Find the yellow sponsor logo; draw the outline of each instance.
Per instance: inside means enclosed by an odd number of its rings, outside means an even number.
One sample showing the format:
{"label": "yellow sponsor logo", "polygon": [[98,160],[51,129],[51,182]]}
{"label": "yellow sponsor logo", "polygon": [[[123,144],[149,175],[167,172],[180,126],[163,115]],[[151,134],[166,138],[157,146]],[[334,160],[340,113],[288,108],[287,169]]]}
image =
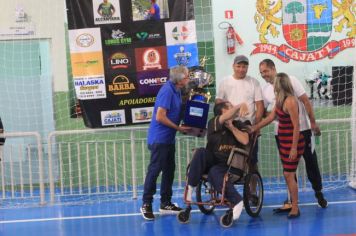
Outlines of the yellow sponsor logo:
{"label": "yellow sponsor logo", "polygon": [[73,76],[76,77],[88,76],[99,75],[103,75],[104,73],[103,59],[102,52],[87,52],[83,53],[72,53],[71,56],[72,68]]}
{"label": "yellow sponsor logo", "polygon": [[109,93],[110,92],[111,92],[115,95],[119,95],[128,94],[133,90],[135,90],[135,87],[133,83],[131,83],[127,77],[123,75],[118,75],[120,76],[115,77],[111,85],[108,86]]}
{"label": "yellow sponsor logo", "polygon": [[156,97],[149,97],[147,98],[140,98],[130,99],[126,99],[120,100],[119,105],[120,106],[137,105],[146,104],[150,104],[155,103],[156,99]]}

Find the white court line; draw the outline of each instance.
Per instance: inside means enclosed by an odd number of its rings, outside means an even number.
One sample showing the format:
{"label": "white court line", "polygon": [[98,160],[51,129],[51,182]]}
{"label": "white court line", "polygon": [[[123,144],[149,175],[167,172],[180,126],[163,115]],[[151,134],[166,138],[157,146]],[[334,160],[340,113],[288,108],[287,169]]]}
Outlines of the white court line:
{"label": "white court line", "polygon": [[[56,221],[73,220],[89,219],[104,218],[124,217],[133,216],[139,216],[142,214],[140,213],[131,213],[127,214],[117,214],[101,215],[81,216],[66,217],[48,218],[28,219],[20,220],[16,220],[0,221],[0,225],[3,224],[27,223],[38,222]],[[356,203],[356,199],[352,201],[346,201],[332,202],[328,202],[329,205],[345,204],[349,204]],[[266,205],[268,206],[263,206],[263,208],[274,208],[282,206],[280,205]],[[317,205],[317,203],[306,203],[302,204],[299,204],[299,206],[304,206]],[[215,209],[215,211],[223,211],[227,209],[225,208],[218,208],[220,209]],[[198,210],[193,210],[190,212],[201,212]],[[159,212],[155,212],[153,213],[159,215]]]}

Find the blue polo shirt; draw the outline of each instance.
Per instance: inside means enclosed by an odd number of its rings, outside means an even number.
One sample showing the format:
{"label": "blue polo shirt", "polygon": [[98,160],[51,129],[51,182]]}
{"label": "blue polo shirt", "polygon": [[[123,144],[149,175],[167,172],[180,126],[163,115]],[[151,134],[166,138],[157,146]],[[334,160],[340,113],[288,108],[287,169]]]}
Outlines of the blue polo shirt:
{"label": "blue polo shirt", "polygon": [[151,17],[152,20],[160,20],[160,8],[157,3],[156,3],[152,5],[152,8],[154,8],[155,12]]}
{"label": "blue polo shirt", "polygon": [[175,85],[170,81],[169,81],[161,87],[157,95],[153,113],[152,120],[149,127],[147,141],[149,145],[156,143],[173,144],[175,141],[176,130],[160,123],[156,119],[156,117],[158,106],[167,110],[167,117],[173,122],[179,126],[180,120],[181,102],[181,94],[180,90],[176,89]]}

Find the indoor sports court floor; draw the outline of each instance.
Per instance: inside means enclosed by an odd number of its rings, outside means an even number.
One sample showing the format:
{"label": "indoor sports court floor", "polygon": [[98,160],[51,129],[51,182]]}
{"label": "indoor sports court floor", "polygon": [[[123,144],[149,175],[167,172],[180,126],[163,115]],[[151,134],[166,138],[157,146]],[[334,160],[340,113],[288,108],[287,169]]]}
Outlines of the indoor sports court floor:
{"label": "indoor sports court floor", "polygon": [[[193,235],[269,235],[301,235],[305,236],[332,235],[356,235],[356,190],[346,187],[324,192],[330,206],[326,209],[318,207],[311,192],[300,192],[300,201],[301,217],[296,219],[288,219],[286,214],[275,215],[272,210],[277,207],[285,199],[285,194],[265,194],[264,205],[259,218],[251,218],[244,210],[239,220],[230,228],[220,227],[219,220],[225,209],[216,209],[214,214],[206,216],[199,212],[195,206],[189,224],[182,224],[178,222],[175,216],[160,216],[156,211],[156,220],[151,222],[143,220],[139,212],[140,200],[136,200],[109,202],[71,206],[48,206],[32,208],[0,209],[0,236],[20,236],[25,235],[48,236],[64,236],[68,235],[83,236],[96,235],[100,236],[135,235],[182,235],[186,236]],[[182,206],[182,197],[178,196],[173,200]],[[158,211],[159,199],[155,198],[154,210]]]}

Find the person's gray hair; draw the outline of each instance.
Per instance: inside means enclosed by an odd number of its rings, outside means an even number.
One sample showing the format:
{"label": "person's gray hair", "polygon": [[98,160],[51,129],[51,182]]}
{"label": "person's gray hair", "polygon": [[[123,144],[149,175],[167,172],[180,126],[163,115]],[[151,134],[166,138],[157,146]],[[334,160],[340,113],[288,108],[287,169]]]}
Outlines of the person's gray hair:
{"label": "person's gray hair", "polygon": [[170,70],[170,80],[173,84],[177,84],[180,81],[184,79],[189,72],[188,68],[186,66],[182,66],[181,65],[173,67]]}

